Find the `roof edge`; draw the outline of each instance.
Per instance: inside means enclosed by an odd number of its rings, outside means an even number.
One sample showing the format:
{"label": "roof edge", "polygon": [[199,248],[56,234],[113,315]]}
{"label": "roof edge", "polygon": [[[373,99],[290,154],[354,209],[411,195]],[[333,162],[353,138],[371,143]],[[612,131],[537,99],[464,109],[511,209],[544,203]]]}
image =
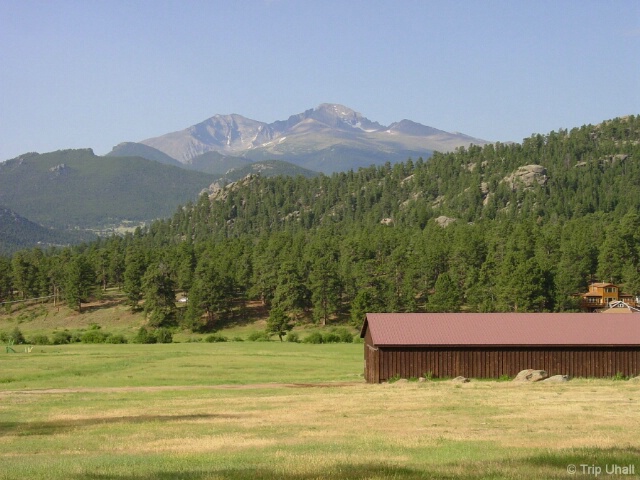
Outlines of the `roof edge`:
{"label": "roof edge", "polygon": [[368,328],[368,321],[366,315],[368,314],[365,314],[365,318],[362,326],[360,332],[360,338],[365,338],[366,332],[367,326]]}

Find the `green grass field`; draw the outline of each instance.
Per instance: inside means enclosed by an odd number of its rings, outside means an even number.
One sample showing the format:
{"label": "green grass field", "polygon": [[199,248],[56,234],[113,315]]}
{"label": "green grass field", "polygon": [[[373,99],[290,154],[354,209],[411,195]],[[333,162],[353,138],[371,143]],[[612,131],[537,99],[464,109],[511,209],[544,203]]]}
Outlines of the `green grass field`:
{"label": "green grass field", "polygon": [[[268,343],[234,342],[213,344],[195,343],[151,345],[73,345],[36,347],[29,353],[0,353],[0,479],[261,479],[384,479],[461,478],[591,478],[582,474],[580,464],[601,466],[604,473],[606,465],[632,466],[640,474],[640,382],[578,379],[565,384],[515,384],[511,382],[477,381],[462,385],[446,381],[368,385],[362,381],[362,344],[313,345],[273,342]],[[576,465],[577,475],[567,473],[568,465]],[[609,475],[605,478],[635,478]]]}

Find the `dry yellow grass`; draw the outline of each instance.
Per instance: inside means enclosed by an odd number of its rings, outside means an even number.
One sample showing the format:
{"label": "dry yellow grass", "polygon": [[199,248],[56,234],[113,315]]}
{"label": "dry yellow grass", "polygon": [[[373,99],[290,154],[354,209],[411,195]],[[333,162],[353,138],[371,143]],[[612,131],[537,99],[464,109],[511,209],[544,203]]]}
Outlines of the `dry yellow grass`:
{"label": "dry yellow grass", "polygon": [[[219,388],[166,389],[111,389],[107,394],[99,390],[4,393],[0,415],[18,407],[33,418],[17,428],[7,424],[0,438],[0,458],[14,467],[49,458],[51,462],[73,459],[74,464],[86,462],[89,469],[96,458],[112,458],[110,468],[119,471],[118,464],[137,459],[143,474],[123,478],[154,478],[152,471],[193,468],[197,473],[183,479],[243,478],[250,470],[259,478],[430,478],[564,478],[567,462],[627,461],[640,452],[640,383],[603,380],[574,380],[566,384],[524,384],[478,381],[463,385],[445,381],[378,385],[353,384],[331,387],[277,385],[238,389]],[[38,469],[25,469],[39,479]],[[635,468],[640,473],[640,457]],[[160,468],[155,462],[163,457]]]}

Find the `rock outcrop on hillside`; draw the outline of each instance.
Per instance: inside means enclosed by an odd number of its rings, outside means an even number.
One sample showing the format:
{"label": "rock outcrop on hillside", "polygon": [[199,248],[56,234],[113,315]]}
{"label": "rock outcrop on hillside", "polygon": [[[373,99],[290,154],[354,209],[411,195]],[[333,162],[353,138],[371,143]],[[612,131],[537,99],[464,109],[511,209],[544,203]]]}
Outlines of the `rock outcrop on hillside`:
{"label": "rock outcrop on hillside", "polygon": [[545,185],[548,179],[546,170],[543,166],[535,164],[521,166],[514,172],[504,178],[502,181],[508,185],[513,191],[524,190],[531,190],[537,185]]}

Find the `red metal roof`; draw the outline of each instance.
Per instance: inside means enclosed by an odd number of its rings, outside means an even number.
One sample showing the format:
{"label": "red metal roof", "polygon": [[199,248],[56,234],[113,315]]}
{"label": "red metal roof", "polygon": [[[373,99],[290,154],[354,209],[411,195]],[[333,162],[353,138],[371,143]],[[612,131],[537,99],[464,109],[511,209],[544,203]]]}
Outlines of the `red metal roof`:
{"label": "red metal roof", "polygon": [[596,346],[617,345],[640,346],[640,314],[625,315],[586,313],[368,313],[360,335],[364,337],[368,328],[371,333],[373,344],[377,346],[411,346],[424,345],[447,346],[455,345],[474,346],[504,346],[517,345],[564,346],[573,345]]}

